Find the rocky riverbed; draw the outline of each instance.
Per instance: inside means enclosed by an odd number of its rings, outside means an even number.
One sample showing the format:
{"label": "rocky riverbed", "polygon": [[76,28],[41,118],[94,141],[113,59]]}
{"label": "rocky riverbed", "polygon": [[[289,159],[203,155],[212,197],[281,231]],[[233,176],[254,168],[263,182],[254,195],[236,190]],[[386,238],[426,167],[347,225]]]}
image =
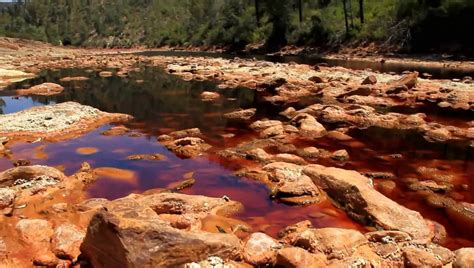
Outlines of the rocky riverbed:
{"label": "rocky riverbed", "polygon": [[[275,63],[249,59],[143,56],[115,51],[56,48],[44,44],[2,39],[0,45],[0,87],[6,107],[22,100],[35,100],[36,106],[0,115],[0,260],[4,267],[44,266],[49,267],[258,267],[472,267],[474,263],[474,200],[472,196],[474,171],[474,84],[471,77],[450,80],[434,79],[414,71],[397,74],[293,63]],[[163,82],[157,105],[145,106],[159,93],[143,90],[151,84],[137,74],[151,70],[155,76],[156,67],[165,72],[159,79],[174,79]],[[65,68],[79,70],[42,82],[42,71]],[[103,83],[114,87],[131,82],[130,89],[114,92],[95,88]],[[110,105],[100,97],[121,99]],[[163,100],[174,101],[168,106]]]}

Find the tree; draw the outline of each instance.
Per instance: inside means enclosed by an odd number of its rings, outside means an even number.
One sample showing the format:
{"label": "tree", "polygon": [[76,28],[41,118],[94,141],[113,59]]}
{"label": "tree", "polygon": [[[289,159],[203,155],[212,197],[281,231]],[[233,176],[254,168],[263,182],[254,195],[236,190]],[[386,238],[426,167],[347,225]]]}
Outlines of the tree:
{"label": "tree", "polygon": [[266,0],[266,9],[269,14],[269,18],[272,25],[272,30],[268,39],[267,40],[267,47],[270,49],[277,49],[287,44],[286,33],[288,29],[289,17],[289,5],[287,0]]}
{"label": "tree", "polygon": [[302,23],[303,19],[303,13],[302,0],[298,0],[298,4],[299,16],[299,22]]}
{"label": "tree", "polygon": [[344,12],[345,26],[346,32],[346,36],[349,32],[349,26],[347,10],[347,0],[342,0]]}
{"label": "tree", "polygon": [[359,16],[361,24],[365,23],[364,22],[364,0],[359,0]]}
{"label": "tree", "polygon": [[259,0],[254,0],[255,10],[255,15],[257,23],[258,28],[259,27],[261,26],[260,23],[260,15],[259,4]]}

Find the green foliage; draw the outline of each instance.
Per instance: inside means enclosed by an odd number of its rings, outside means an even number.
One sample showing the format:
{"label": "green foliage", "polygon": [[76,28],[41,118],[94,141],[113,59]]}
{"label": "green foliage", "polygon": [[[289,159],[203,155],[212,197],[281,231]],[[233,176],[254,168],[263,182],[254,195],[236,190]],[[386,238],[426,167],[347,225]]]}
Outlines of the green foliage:
{"label": "green foliage", "polygon": [[[474,0],[364,0],[364,24],[359,20],[359,0],[346,0],[349,29],[345,28],[345,14],[343,8],[343,0],[301,0],[303,17],[300,22],[298,0],[102,0],[30,0],[26,4],[9,6],[0,10],[0,35],[47,41],[56,44],[102,47],[117,47],[179,45],[224,45],[239,49],[250,43],[266,43],[268,48],[277,48],[285,44],[331,46],[347,42],[377,42],[398,45],[418,51],[437,49],[455,48],[459,50],[473,48]],[[255,1],[259,4],[259,24],[257,21]]]}

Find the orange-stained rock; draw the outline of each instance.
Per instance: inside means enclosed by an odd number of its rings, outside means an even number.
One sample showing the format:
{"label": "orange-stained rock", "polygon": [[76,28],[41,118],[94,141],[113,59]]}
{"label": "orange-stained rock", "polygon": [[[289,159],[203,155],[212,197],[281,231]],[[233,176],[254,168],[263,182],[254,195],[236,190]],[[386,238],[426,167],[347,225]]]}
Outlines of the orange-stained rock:
{"label": "orange-stained rock", "polygon": [[[172,227],[166,222],[159,218],[160,211],[155,211],[146,204],[161,206],[157,203],[151,202],[151,199],[160,201],[160,198],[150,198],[146,196],[142,198],[148,198],[147,202],[143,202],[140,198],[129,197],[116,200],[107,205],[107,210],[101,210],[92,218],[85,238],[81,248],[82,255],[95,267],[167,267],[183,265],[192,262],[197,262],[212,256],[234,260],[240,258],[241,247],[240,240],[235,236],[231,234],[184,231]],[[169,195],[170,199],[164,198],[170,204],[174,203],[171,195],[161,194],[163,198]],[[186,196],[182,195],[183,201]]]}
{"label": "orange-stained rock", "polygon": [[280,246],[277,241],[267,235],[263,233],[252,233],[246,242],[243,249],[243,256],[245,261],[255,266],[273,264],[276,259],[276,251]]}
{"label": "orange-stained rock", "polygon": [[30,139],[62,140],[74,137],[92,130],[106,123],[129,121],[132,117],[124,114],[115,114],[103,112],[92,107],[73,102],[64,102],[64,103],[33,107],[19,112],[4,115],[0,115],[0,136],[15,137],[15,138],[24,137]]}
{"label": "orange-stained rock", "polygon": [[28,89],[20,89],[15,92],[19,95],[35,95],[46,96],[55,95],[60,93],[63,92],[64,88],[60,85],[53,83],[42,83],[44,84],[37,85],[32,87]]}
{"label": "orange-stained rock", "polygon": [[295,247],[289,247],[278,250],[277,254],[276,263],[277,267],[292,268],[322,267],[326,267],[326,257],[324,254],[320,253],[313,254],[301,248]]}
{"label": "orange-stained rock", "polygon": [[359,232],[354,230],[337,228],[323,228],[319,229],[308,229],[297,235],[292,243],[293,245],[304,248],[313,253],[322,253],[328,256],[328,258],[336,258],[341,259],[352,255],[355,251],[357,247],[367,242],[367,239]]}
{"label": "orange-stained rock", "polygon": [[79,256],[80,252],[79,248],[84,238],[85,234],[75,226],[71,224],[63,224],[55,228],[52,240],[53,250],[54,254],[59,258],[64,259],[75,260]]}
{"label": "orange-stained rock", "polygon": [[458,249],[455,253],[455,259],[453,263],[453,268],[467,268],[474,267],[474,248],[460,248],[462,249]]}
{"label": "orange-stained rock", "polygon": [[311,178],[315,184],[321,187],[328,195],[341,204],[345,204],[344,208],[351,216],[357,220],[371,224],[387,230],[399,230],[410,234],[414,239],[426,241],[431,239],[433,235],[424,219],[419,213],[406,208],[386,197],[374,189],[371,180],[355,171],[329,167],[325,167],[320,165],[307,165],[303,172]]}

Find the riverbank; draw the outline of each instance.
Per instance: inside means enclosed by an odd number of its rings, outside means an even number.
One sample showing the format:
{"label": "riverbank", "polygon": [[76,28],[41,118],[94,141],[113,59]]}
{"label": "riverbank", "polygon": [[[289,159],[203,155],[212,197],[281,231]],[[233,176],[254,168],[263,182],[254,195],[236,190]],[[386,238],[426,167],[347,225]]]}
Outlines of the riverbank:
{"label": "riverbank", "polygon": [[[357,70],[319,64],[280,63],[254,59],[187,56],[140,55],[141,50],[71,49],[8,39],[0,45],[1,80],[7,101],[38,100],[43,107],[28,107],[15,113],[0,116],[0,121],[14,123],[14,117],[27,123],[10,127],[2,125],[0,155],[2,220],[0,253],[11,268],[23,265],[66,266],[90,264],[96,267],[138,265],[172,266],[195,262],[205,267],[218,263],[236,267],[271,265],[294,267],[361,265],[402,267],[423,265],[468,267],[473,263],[474,229],[472,170],[474,94],[472,79],[435,79],[417,72],[383,73],[372,70]],[[31,139],[20,138],[16,133],[34,133]],[[35,165],[39,163],[62,165],[54,168]],[[46,69],[53,73],[52,78],[44,77]],[[114,196],[110,200],[98,196]],[[151,87],[161,82],[159,89]]]}

